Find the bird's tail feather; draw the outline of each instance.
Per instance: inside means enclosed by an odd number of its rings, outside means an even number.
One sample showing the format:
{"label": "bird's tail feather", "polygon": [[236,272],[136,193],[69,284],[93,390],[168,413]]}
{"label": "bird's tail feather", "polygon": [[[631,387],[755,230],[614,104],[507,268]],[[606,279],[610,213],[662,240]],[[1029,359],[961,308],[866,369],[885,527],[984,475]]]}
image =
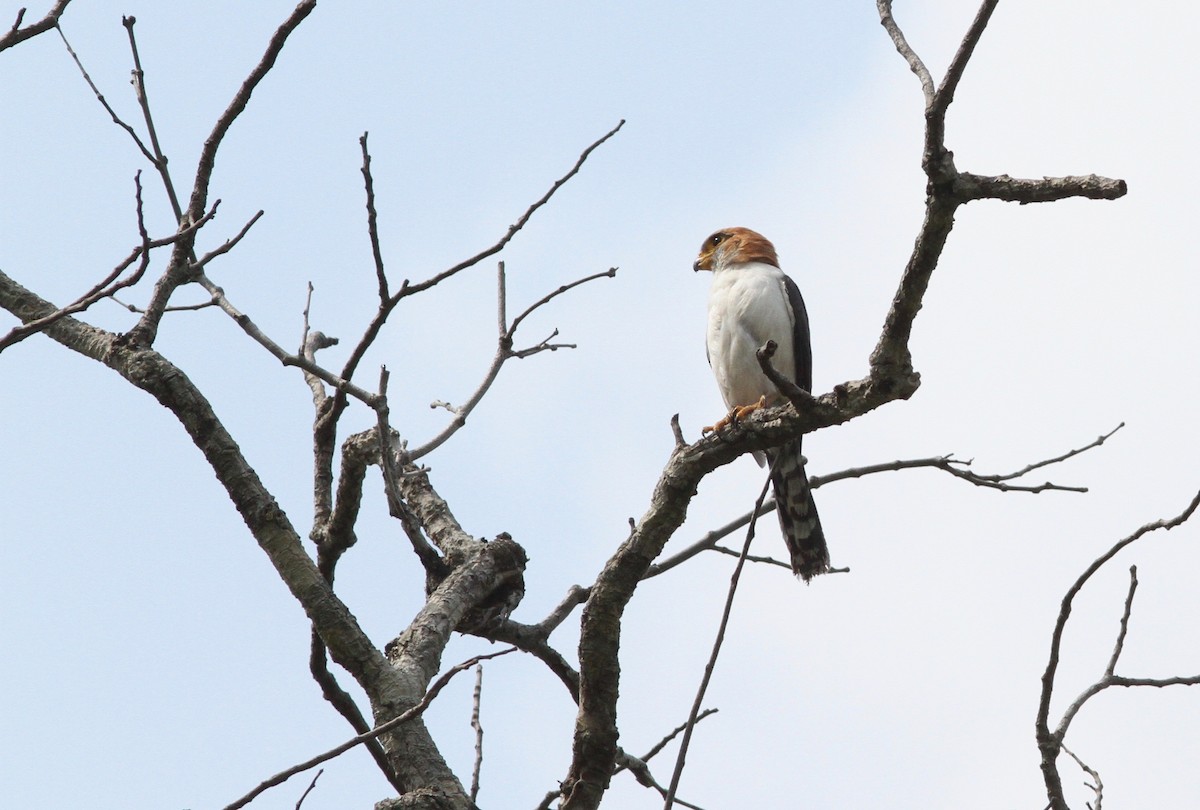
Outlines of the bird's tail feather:
{"label": "bird's tail feather", "polygon": [[803,463],[801,442],[796,441],[770,453],[769,458],[773,465],[771,475],[777,506],[777,512],[783,537],[789,552],[792,571],[806,582],[816,575],[829,572],[830,562],[826,541]]}

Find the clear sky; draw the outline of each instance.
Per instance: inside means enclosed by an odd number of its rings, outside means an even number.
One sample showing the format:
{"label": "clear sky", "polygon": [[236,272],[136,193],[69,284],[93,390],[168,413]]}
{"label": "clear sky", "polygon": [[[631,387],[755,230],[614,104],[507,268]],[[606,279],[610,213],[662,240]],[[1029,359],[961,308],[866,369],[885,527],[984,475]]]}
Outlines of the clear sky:
{"label": "clear sky", "polygon": [[[209,267],[232,301],[285,347],[298,344],[307,282],[313,282],[313,325],[344,340],[324,358],[336,369],[373,310],[374,278],[365,226],[358,136],[369,130],[385,259],[393,280],[424,278],[490,245],[594,140],[624,118],[628,124],[505,250],[511,312],[572,279],[618,266],[618,277],[578,289],[532,317],[517,342],[535,343],[555,329],[578,348],[511,363],[465,430],[427,460],[433,481],[469,532],[488,537],[507,530],[529,551],[528,594],[514,618],[536,622],[575,584],[588,583],[643,510],[672,445],[671,414],[691,440],[723,411],[702,350],[707,279],[689,269],[700,240],[719,226],[746,225],[767,234],[808,300],[818,392],[862,375],[921,218],[920,88],[879,25],[873,2],[851,3],[323,3],[300,28],[221,148],[211,191],[223,204],[199,244],[215,248],[261,208],[267,213],[239,247]],[[1007,0],[996,12],[948,117],[948,143],[961,170],[1034,177],[1095,172],[1128,180],[1125,200],[1029,206],[977,202],[960,211],[911,344],[924,383],[913,399],[805,439],[811,472],[955,452],[985,472],[1006,472],[1081,445],[1125,422],[1110,443],[1033,478],[1089,487],[1090,493],[999,494],[926,470],[833,484],[816,492],[834,563],[853,570],[803,586],[779,568],[749,569],[708,702],[721,710],[699,728],[679,795],[704,807],[1044,807],[1033,724],[1052,623],[1064,591],[1091,560],[1143,523],[1179,513],[1200,486],[1196,233],[1198,8],[1187,4]],[[351,736],[307,675],[308,624],[177,423],[161,407],[106,369],[38,336],[0,354],[0,624],[5,640],[0,679],[0,807],[216,808],[269,775]],[[137,244],[132,177],[142,169],[151,233],[168,235],[172,216],[147,163],[94,99],[54,33],[0,54],[0,269],[59,304],[87,290]],[[75,2],[62,26],[104,94],[127,121],[138,122],[123,14],[133,14],[159,132],[177,184],[188,189],[201,143],[292,2],[129,3]],[[199,385],[298,528],[310,526],[310,395],[298,372],[281,367],[217,310],[169,316],[157,346]],[[1142,580],[1119,674],[1156,677],[1200,673],[1200,598],[1194,585],[1200,524],[1149,537],[1119,556],[1080,597],[1068,631],[1055,714],[1104,671],[1133,562]],[[628,609],[623,640],[622,746],[641,754],[686,717],[713,636],[732,562],[711,554],[643,587]],[[415,444],[437,433],[449,418],[429,401],[463,402],[488,366],[495,343],[495,265],[489,262],[401,306],[364,368],[391,368],[393,422]],[[1200,793],[1200,694],[1182,689],[1109,692],[1084,708],[1066,742],[1101,775],[1113,807],[1181,807]],[[482,807],[531,808],[566,774],[574,711],[565,689],[534,660],[510,655],[485,667]],[[386,644],[418,609],[423,577],[372,476],[357,545],[339,568],[339,590],[373,639]],[[671,550],[749,509],[763,473],[745,458],[706,479]],[[970,2],[896,2],[910,40],[939,77],[975,8]],[[359,751],[329,764],[305,809],[367,807],[390,791]],[[427,716],[444,753],[465,779],[473,757],[469,675],[446,689]],[[606,805],[654,809],[662,801],[622,774]],[[251,806],[293,808],[309,777],[297,777]],[[86,317],[106,329],[128,329],[131,314],[106,301]],[[476,639],[454,640],[446,665],[491,648]],[[756,551],[782,553],[773,520],[763,524]],[[1083,775],[1063,764],[1072,802],[1084,806]],[[360,408],[342,422],[357,431],[374,420]],[[667,782],[673,747],[652,769]],[[573,655],[569,625],[554,640]]]}

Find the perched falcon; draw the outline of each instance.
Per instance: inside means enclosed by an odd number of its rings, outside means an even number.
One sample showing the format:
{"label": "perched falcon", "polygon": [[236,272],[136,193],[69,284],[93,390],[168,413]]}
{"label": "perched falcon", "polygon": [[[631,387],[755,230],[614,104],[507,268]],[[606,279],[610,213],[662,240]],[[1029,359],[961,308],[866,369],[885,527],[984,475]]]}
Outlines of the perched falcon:
{"label": "perched falcon", "polygon": [[[738,227],[721,230],[705,239],[693,268],[713,272],[708,308],[707,356],[730,414],[713,429],[742,418],[759,408],[780,404],[786,400],[762,372],[755,353],[770,339],[778,345],[773,359],[774,367],[806,391],[811,390],[812,365],[809,326],[804,303],[796,283],[780,270],[775,248],[765,237],[751,230]],[[755,455],[760,465],[769,460],[773,466],[772,480],[782,534],[789,552],[793,572],[806,581],[829,570],[829,554],[804,467],[801,438],[779,448]]]}

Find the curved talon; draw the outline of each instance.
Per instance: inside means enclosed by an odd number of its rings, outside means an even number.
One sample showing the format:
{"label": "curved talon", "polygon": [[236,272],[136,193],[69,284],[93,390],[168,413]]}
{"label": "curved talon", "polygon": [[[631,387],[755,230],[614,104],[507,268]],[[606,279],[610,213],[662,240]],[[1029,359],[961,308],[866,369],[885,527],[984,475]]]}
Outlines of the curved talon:
{"label": "curved talon", "polygon": [[766,396],[762,395],[757,402],[742,406],[736,406],[725,416],[712,425],[702,428],[702,435],[719,431],[728,426],[736,426],[738,422],[758,410],[766,407]]}

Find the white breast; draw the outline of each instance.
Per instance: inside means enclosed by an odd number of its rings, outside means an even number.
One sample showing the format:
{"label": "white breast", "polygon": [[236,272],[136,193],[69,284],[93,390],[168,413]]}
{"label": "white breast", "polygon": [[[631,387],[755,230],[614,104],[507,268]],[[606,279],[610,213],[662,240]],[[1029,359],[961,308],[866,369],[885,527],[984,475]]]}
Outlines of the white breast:
{"label": "white breast", "polygon": [[780,269],[763,263],[746,263],[718,269],[714,272],[708,307],[707,345],[709,360],[726,405],[731,408],[756,402],[764,394],[770,404],[782,399],[773,385],[761,371],[754,352],[769,340],[775,340],[778,348],[772,362],[787,378],[794,378],[795,368],[794,345],[794,318],[784,284],[784,275]]}

